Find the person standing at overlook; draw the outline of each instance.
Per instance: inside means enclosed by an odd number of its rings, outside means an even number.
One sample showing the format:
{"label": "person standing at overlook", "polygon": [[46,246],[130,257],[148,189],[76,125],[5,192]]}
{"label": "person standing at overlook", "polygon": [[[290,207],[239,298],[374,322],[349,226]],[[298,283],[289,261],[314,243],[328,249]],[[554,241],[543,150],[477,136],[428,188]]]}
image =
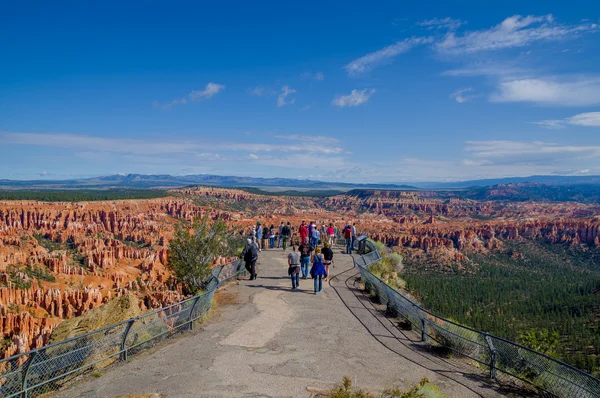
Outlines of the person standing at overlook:
{"label": "person standing at overlook", "polygon": [[319,244],[320,234],[319,230],[317,228],[313,228],[311,238],[311,242],[310,244],[313,249],[317,248],[318,244]]}
{"label": "person standing at overlook", "polygon": [[285,226],[284,222],[282,221],[281,221],[278,232],[279,232],[278,237],[277,244],[277,248],[281,248],[281,246],[283,238],[283,230]]}
{"label": "person standing at overlook", "polygon": [[347,224],[344,228],[343,230],[343,234],[345,239],[346,245],[346,254],[352,255],[352,228],[350,224]]}
{"label": "person standing at overlook", "polygon": [[268,244],[269,236],[270,231],[268,227],[264,227],[266,228],[263,228],[263,232],[261,245],[263,250],[265,250],[268,248]]}
{"label": "person standing at overlook", "polygon": [[269,248],[272,249],[274,248],[275,244],[275,227],[272,223],[271,226],[269,229],[268,237],[269,241]]}
{"label": "person standing at overlook", "polygon": [[308,235],[309,243],[311,239],[312,239],[314,227],[314,221],[310,221],[308,227]]}
{"label": "person standing at overlook", "polygon": [[333,247],[333,246],[335,242],[335,229],[333,225],[333,223],[330,223],[326,230],[328,242],[329,247]]}
{"label": "person standing at overlook", "polygon": [[309,231],[305,221],[303,219],[302,222],[299,228],[299,232],[300,238],[301,239],[300,244],[308,244]]}
{"label": "person standing at overlook", "polygon": [[257,221],[256,226],[256,241],[259,251],[262,251],[263,248],[261,244],[263,236],[263,228],[260,221]]}
{"label": "person standing at overlook", "polygon": [[[290,222],[287,222],[287,226],[286,224],[282,229],[281,235],[283,251],[285,251],[287,246],[287,244],[291,236],[291,231]],[[296,246],[292,245],[293,249],[294,248]]]}

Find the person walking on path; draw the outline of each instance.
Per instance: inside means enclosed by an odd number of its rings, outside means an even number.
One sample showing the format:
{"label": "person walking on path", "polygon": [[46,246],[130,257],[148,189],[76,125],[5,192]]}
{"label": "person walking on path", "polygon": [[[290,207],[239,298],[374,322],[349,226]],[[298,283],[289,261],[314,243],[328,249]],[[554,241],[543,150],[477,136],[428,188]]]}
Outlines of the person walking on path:
{"label": "person walking on path", "polygon": [[299,286],[300,275],[301,271],[300,258],[300,253],[293,248],[291,253],[288,254],[288,263],[289,267],[288,269],[288,273],[291,279],[292,285],[292,290],[296,290]]}
{"label": "person walking on path", "polygon": [[330,223],[326,230],[328,241],[328,246],[332,248],[335,242],[335,229],[333,225],[333,223]]}
{"label": "person walking on path", "polygon": [[299,228],[299,233],[301,240],[300,244],[308,244],[309,231],[305,221],[303,220]]}
{"label": "person walking on path", "polygon": [[258,247],[252,239],[248,239],[247,244],[243,250],[241,256],[245,263],[245,268],[250,274],[250,280],[255,280],[257,276],[256,265],[258,258],[258,251],[259,253]]}
{"label": "person walking on path", "polygon": [[308,278],[309,268],[311,256],[311,248],[308,244],[302,243],[299,247],[302,276],[303,280]]}
{"label": "person walking on path", "polygon": [[287,222],[287,225],[284,225],[282,229],[281,235],[283,251],[285,251],[287,246],[288,240],[290,239],[291,235],[291,231],[290,222]]}
{"label": "person walking on path", "polygon": [[352,229],[350,224],[346,225],[343,231],[344,236],[346,243],[346,254],[352,254],[352,243],[353,245],[352,238]]}
{"label": "person walking on path", "polygon": [[261,244],[263,236],[263,228],[260,221],[257,221],[256,228],[256,241],[259,251],[262,251],[263,248]]}
{"label": "person walking on path", "polygon": [[328,275],[325,269],[323,261],[323,256],[321,253],[321,249],[317,248],[313,256],[312,261],[313,265],[310,271],[311,276],[314,280],[314,295],[323,290],[322,289],[322,285],[323,285],[322,281],[323,277],[327,277]]}
{"label": "person walking on path", "polygon": [[[322,248],[323,261],[325,269],[327,275],[329,275],[330,271],[330,266],[332,266],[333,262],[333,256],[334,254],[328,243],[326,243],[325,242],[323,250]],[[324,281],[328,281],[328,277],[326,276]]]}
{"label": "person walking on path", "polygon": [[278,237],[277,244],[277,248],[281,248],[282,241],[283,237],[282,233],[285,226],[284,222],[282,221],[280,224],[278,232],[279,232]]}
{"label": "person walking on path", "polygon": [[352,231],[352,246],[353,248],[355,243],[357,231],[356,228],[356,223],[353,223],[351,227]]}
{"label": "person walking on path", "polygon": [[312,239],[314,227],[314,221],[310,221],[308,227],[308,234],[309,244],[311,239]]}

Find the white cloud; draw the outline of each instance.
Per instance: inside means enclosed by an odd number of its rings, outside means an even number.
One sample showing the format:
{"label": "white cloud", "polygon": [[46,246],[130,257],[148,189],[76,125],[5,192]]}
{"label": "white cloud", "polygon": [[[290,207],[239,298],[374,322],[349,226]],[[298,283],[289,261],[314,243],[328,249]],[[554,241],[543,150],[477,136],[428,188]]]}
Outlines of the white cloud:
{"label": "white cloud", "polygon": [[600,112],[587,112],[589,113],[584,113],[573,116],[567,119],[568,124],[583,126],[600,127]]}
{"label": "white cloud", "polygon": [[467,93],[473,91],[473,89],[471,88],[463,88],[465,89],[460,89],[451,94],[450,98],[451,97],[459,103],[463,103],[468,101],[475,97],[473,96],[466,96],[462,94]]}
{"label": "white cloud", "polygon": [[0,141],[4,144],[8,144],[62,148],[87,153],[86,157],[106,153],[129,155],[154,155],[152,156],[179,154],[189,154],[193,156],[204,153],[207,148],[216,151],[242,151],[254,153],[267,152],[289,153],[298,152],[309,153],[332,154],[343,153],[344,149],[336,140],[337,145],[320,146],[314,145],[314,141],[308,140],[287,144],[223,141],[196,140],[182,139],[168,140],[154,139],[148,136],[142,139],[103,137],[62,133],[53,133],[47,134],[37,133],[0,132]]}
{"label": "white cloud", "polygon": [[309,72],[305,72],[300,76],[304,79],[312,79],[320,81],[323,81],[325,78],[325,76],[323,72],[319,72],[312,74],[314,73]]}
{"label": "white cloud", "polygon": [[442,53],[463,54],[489,50],[497,50],[525,46],[535,42],[564,40],[575,37],[583,33],[598,30],[598,25],[586,23],[572,26],[557,24],[551,14],[542,16],[523,16],[517,15],[507,18],[499,24],[489,29],[468,32],[463,35],[457,35],[453,32],[448,33],[442,41],[435,44],[434,48]]}
{"label": "white cloud", "polygon": [[531,102],[550,105],[577,106],[593,105],[600,103],[600,78],[595,77],[591,78],[582,78],[566,80],[564,78],[560,80],[554,79],[524,79],[509,81],[504,81],[499,83],[498,92],[492,95],[490,99],[494,102]]}
{"label": "white cloud", "polygon": [[397,42],[380,50],[368,54],[355,60],[344,66],[344,69],[351,75],[357,75],[365,72],[380,64],[393,58],[400,54],[407,52],[414,47],[420,45],[433,42],[433,38],[427,37],[412,37]]}
{"label": "white cloud", "polygon": [[207,84],[204,90],[192,91],[188,96],[194,101],[208,99],[212,97],[221,91],[225,89],[224,85],[213,83],[212,82]]}
{"label": "white cloud", "polygon": [[204,90],[195,90],[190,93],[185,97],[179,98],[172,101],[166,104],[162,104],[157,101],[152,102],[153,107],[165,110],[170,109],[175,105],[186,104],[188,101],[188,99],[192,101],[197,101],[211,98],[218,93],[225,89],[225,86],[220,84],[210,82],[205,86]]}
{"label": "white cloud", "polygon": [[586,113],[582,113],[568,118],[555,120],[544,120],[537,122],[533,123],[539,125],[542,127],[553,129],[559,129],[564,128],[568,125],[572,125],[590,127],[600,127],[600,112],[590,112]]}
{"label": "white cloud", "polygon": [[248,158],[252,160],[258,160],[259,158],[258,156],[252,153],[248,155]]}
{"label": "white cloud", "polygon": [[286,85],[282,87],[282,91],[279,95],[277,99],[277,105],[278,107],[282,107],[286,105],[293,104],[295,101],[295,99],[291,99],[287,101],[286,102],[286,97],[297,92],[296,90]]}
{"label": "white cloud", "polygon": [[330,144],[334,145],[340,143],[340,140],[334,137],[320,136],[313,136],[293,134],[286,135],[278,134],[273,137],[284,140],[289,140],[307,143],[322,144]]}
{"label": "white cloud", "polygon": [[429,30],[438,29],[443,29],[454,30],[458,29],[462,25],[466,23],[458,19],[455,19],[448,17],[444,18],[435,18],[428,20],[424,20],[417,23],[418,26],[421,26]]}
{"label": "white cloud", "polygon": [[541,126],[542,127],[550,129],[560,129],[565,128],[565,124],[564,120],[541,120],[543,121],[534,122],[532,123]]}
{"label": "white cloud", "polygon": [[265,93],[265,88],[263,87],[258,86],[251,89],[248,89],[248,91],[251,95],[258,96],[263,96]]}
{"label": "white cloud", "polygon": [[331,102],[335,105],[341,107],[357,106],[366,103],[375,92],[375,89],[367,89],[359,90],[353,89],[349,95],[343,96],[338,96]]}
{"label": "white cloud", "polygon": [[493,140],[491,141],[470,141],[466,142],[465,150],[472,153],[473,157],[489,165],[524,164],[546,165],[559,164],[565,161],[587,160],[600,157],[600,146],[594,146],[568,145],[537,141],[530,142],[516,141]]}
{"label": "white cloud", "polygon": [[48,175],[48,172],[44,170],[44,171],[41,172],[40,175],[41,176],[43,177]]}

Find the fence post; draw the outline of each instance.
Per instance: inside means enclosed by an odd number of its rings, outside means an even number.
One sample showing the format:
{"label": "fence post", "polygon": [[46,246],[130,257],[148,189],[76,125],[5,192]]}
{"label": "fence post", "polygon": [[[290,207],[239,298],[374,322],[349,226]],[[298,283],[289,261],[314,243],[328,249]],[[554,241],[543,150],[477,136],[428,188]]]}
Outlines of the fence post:
{"label": "fence post", "polygon": [[189,329],[192,330],[193,330],[193,319],[192,319],[194,311],[201,297],[201,295],[198,295],[195,299],[190,310],[190,314],[188,320],[188,321],[190,325]]}
{"label": "fence post", "polygon": [[421,340],[423,342],[427,342],[428,338],[428,322],[427,318],[421,318],[422,329]]}
{"label": "fence post", "polygon": [[484,336],[489,348],[490,352],[490,376],[488,376],[492,379],[496,379],[496,350],[494,346],[493,342],[489,335],[486,333],[484,333]]}
{"label": "fence post", "polygon": [[123,336],[120,347],[120,361],[126,361],[127,359],[127,352],[126,341],[131,328],[134,323],[136,319],[137,318],[133,318],[128,321],[128,322],[124,332],[123,331]]}
{"label": "fence post", "polygon": [[30,367],[37,354],[37,351],[33,351],[30,355],[27,361],[24,366],[21,387],[21,398],[27,398],[28,396],[28,392],[27,379],[29,372]]}

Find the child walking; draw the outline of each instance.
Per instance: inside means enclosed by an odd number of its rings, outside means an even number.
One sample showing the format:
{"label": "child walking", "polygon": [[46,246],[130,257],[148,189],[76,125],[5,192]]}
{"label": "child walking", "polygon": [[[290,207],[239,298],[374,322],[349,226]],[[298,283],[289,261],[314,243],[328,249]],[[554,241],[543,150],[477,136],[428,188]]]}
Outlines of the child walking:
{"label": "child walking", "polygon": [[310,271],[311,276],[314,280],[314,295],[323,290],[322,289],[322,280],[323,276],[327,277],[328,275],[325,269],[323,256],[321,253],[321,248],[317,247],[314,255],[313,256],[312,261],[313,265]]}

